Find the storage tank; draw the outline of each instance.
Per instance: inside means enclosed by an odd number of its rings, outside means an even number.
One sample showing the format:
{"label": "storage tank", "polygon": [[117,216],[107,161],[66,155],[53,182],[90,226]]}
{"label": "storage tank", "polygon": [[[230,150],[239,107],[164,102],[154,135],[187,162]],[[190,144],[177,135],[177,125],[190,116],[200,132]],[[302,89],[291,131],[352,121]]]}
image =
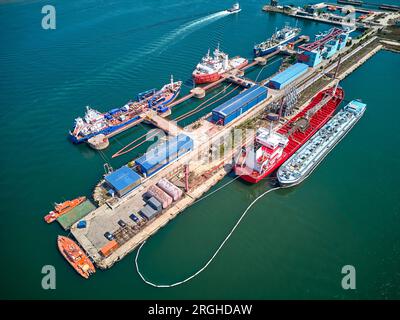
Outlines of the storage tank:
{"label": "storage tank", "polygon": [[147,195],[150,197],[154,197],[161,203],[163,208],[165,209],[167,207],[172,204],[173,200],[170,196],[158,187],[155,185],[151,186],[150,186],[147,192]]}
{"label": "storage tank", "polygon": [[167,179],[163,178],[157,184],[158,187],[164,191],[173,198],[174,201],[176,201],[180,198],[182,197],[183,193],[181,189],[180,189],[169,181]]}

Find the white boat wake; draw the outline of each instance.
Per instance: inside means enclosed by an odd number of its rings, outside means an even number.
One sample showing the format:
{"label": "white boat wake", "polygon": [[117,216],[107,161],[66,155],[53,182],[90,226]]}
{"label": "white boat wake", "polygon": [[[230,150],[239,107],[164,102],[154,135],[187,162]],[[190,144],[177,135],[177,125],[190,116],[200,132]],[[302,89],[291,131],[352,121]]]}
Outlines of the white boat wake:
{"label": "white boat wake", "polygon": [[135,55],[135,60],[139,60],[144,56],[150,55],[154,53],[160,54],[169,48],[173,44],[178,40],[182,40],[195,31],[225,16],[230,15],[226,10],[208,15],[204,17],[199,18],[186,23],[179,27],[171,31],[154,43],[153,42],[147,50],[141,50],[140,55]]}
{"label": "white boat wake", "polygon": [[[172,30],[156,40],[157,41],[152,42],[141,48],[136,48],[121,58],[114,60],[105,66],[103,65],[100,72],[96,68],[96,77],[92,78],[90,77],[85,81],[89,83],[101,81],[110,81],[111,78],[122,78],[128,68],[132,72],[131,66],[135,66],[136,68],[140,65],[140,61],[151,59],[152,54],[158,56],[179,40],[182,40],[195,31],[200,29],[205,26],[220,19],[230,14],[226,11],[220,11],[188,22]],[[82,81],[78,84],[82,86]]]}
{"label": "white boat wake", "polygon": [[197,30],[230,14],[226,10],[214,13],[195,19],[183,24],[167,33],[155,41],[140,48],[136,48],[118,59],[114,59],[108,63],[91,71],[93,76],[89,75],[84,79],[80,79],[77,82],[73,81],[64,85],[64,91],[58,91],[58,96],[63,92],[66,94],[71,94],[70,90],[75,89],[79,89],[87,85],[101,84],[126,77],[131,76],[133,67],[138,68],[140,61],[151,59],[151,55],[156,55],[158,56],[176,42],[185,38],[192,33]]}

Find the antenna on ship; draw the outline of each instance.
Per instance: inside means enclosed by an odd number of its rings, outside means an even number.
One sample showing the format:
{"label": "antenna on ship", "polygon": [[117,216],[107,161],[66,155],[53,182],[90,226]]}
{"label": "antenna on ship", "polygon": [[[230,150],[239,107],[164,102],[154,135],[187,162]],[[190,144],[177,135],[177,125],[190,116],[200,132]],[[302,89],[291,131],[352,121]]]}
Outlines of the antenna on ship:
{"label": "antenna on ship", "polygon": [[171,73],[171,79],[170,77],[171,82],[171,86],[172,86],[174,81],[173,80],[173,75]]}

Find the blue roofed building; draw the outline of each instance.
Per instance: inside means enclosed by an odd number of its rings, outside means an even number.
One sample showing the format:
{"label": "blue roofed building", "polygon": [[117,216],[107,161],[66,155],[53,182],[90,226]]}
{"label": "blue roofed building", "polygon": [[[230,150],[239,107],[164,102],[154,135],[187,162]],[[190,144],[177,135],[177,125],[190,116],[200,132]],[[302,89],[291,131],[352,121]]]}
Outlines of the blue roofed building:
{"label": "blue roofed building", "polygon": [[137,173],[127,166],[124,166],[120,168],[105,176],[105,180],[107,185],[114,190],[116,194],[120,197],[124,196],[124,195],[138,186],[141,182],[141,176]]}
{"label": "blue roofed building", "polygon": [[158,145],[147,152],[142,156],[135,160],[135,163],[140,171],[142,173],[146,176],[151,176],[165,166],[178,158],[189,151],[193,150],[193,141],[188,135],[180,134],[175,137],[169,137],[167,141]]}
{"label": "blue roofed building", "polygon": [[269,87],[275,89],[282,89],[305,73],[308,69],[308,65],[307,65],[303,63],[296,63],[278,74],[271,78],[268,84]]}
{"label": "blue roofed building", "polygon": [[225,125],[234,120],[253,107],[260,102],[266,99],[268,92],[266,87],[257,85],[255,85],[250,88],[242,92],[238,95],[229,100],[217,107],[213,109],[212,114],[212,121],[217,124]]}

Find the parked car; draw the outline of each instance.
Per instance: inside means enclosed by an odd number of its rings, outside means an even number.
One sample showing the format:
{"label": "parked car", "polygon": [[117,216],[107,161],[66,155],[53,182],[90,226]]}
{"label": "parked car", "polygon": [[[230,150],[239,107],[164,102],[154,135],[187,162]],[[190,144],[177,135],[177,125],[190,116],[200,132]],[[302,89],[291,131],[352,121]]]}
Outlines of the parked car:
{"label": "parked car", "polygon": [[110,240],[110,241],[114,239],[113,233],[112,235],[110,232],[107,232],[103,235],[107,238],[106,239]]}
{"label": "parked car", "polygon": [[119,220],[118,223],[122,228],[126,227],[127,224],[122,220]]}
{"label": "parked car", "polygon": [[139,218],[134,214],[133,213],[129,216],[134,222],[138,223],[139,222]]}

